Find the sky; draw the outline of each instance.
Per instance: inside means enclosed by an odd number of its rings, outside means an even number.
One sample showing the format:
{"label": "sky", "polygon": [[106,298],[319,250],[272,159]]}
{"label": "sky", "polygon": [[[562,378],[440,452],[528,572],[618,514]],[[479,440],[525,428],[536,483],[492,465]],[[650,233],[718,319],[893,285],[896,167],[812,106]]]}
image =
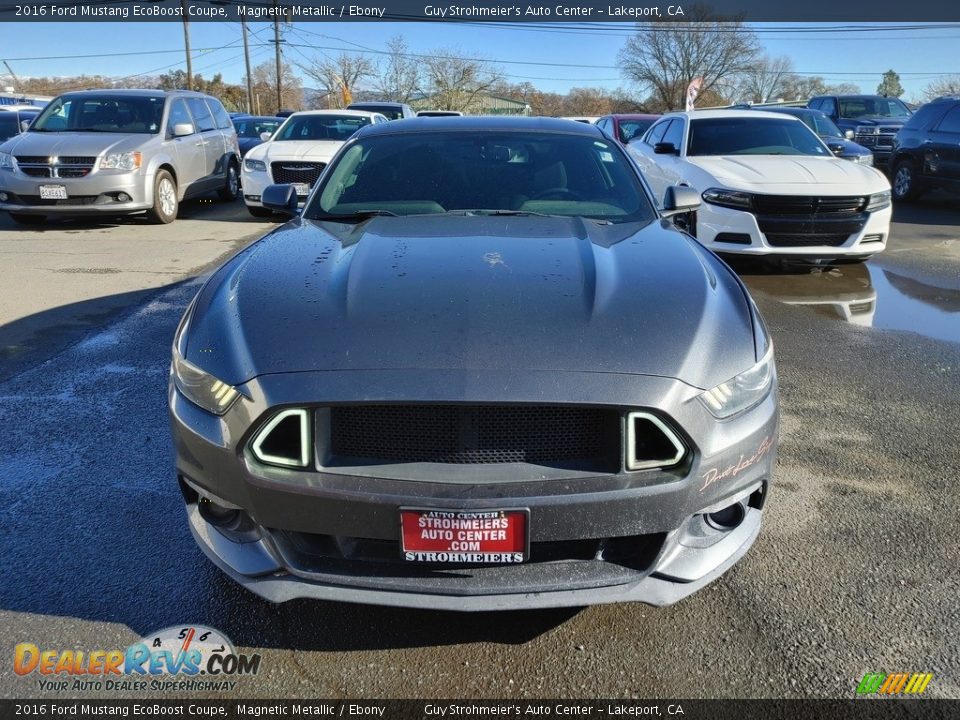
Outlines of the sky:
{"label": "sky", "polygon": [[[306,65],[313,57],[334,56],[341,51],[382,50],[389,38],[402,34],[412,52],[427,54],[441,47],[499,62],[509,82],[530,82],[543,91],[566,93],[571,87],[596,86],[610,89],[630,86],[617,69],[617,54],[632,30],[630,24],[608,23],[581,24],[566,28],[560,23],[505,27],[492,23],[389,23],[369,22],[337,23],[303,22],[282,26],[285,61]],[[900,75],[906,101],[920,98],[925,87],[940,75],[960,75],[960,23],[945,27],[913,27],[901,30],[879,23],[857,25],[860,30],[830,24],[758,23],[752,25],[768,54],[789,56],[797,73],[823,76],[829,83],[854,82],[864,92],[874,93],[884,71],[894,68]],[[18,76],[97,74],[115,76],[158,73],[185,67],[182,25],[178,22],[142,23],[16,23],[0,23],[0,60],[6,60]],[[244,73],[240,24],[236,22],[195,22],[190,24],[194,71],[208,77],[220,71],[227,82],[241,83]],[[273,58],[273,26],[269,23],[248,23],[253,66]],[[0,86],[12,84],[5,68],[0,65]],[[86,55],[98,57],[51,58],[64,55]],[[305,77],[307,88],[316,85]]]}

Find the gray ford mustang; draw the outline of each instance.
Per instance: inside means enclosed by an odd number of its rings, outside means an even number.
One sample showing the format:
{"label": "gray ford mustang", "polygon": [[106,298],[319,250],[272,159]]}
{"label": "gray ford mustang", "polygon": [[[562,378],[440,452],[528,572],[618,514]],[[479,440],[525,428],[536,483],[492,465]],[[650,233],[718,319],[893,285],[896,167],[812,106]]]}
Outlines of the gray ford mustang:
{"label": "gray ford mustang", "polygon": [[[773,346],[753,302],[733,271],[666,218],[695,210],[700,200],[686,188],[670,188],[660,211],[639,173],[620,147],[591,126],[561,120],[432,118],[367,126],[346,143],[321,176],[301,214],[236,255],[212,275],[189,307],[175,336],[169,396],[178,477],[192,532],[207,557],[248,589],[275,602],[301,597],[456,610],[489,610],[635,601],[664,606],[690,594],[731,568],[756,539],[775,461],[778,415]],[[298,199],[291,186],[271,186],[263,195],[264,205],[294,216]]]}

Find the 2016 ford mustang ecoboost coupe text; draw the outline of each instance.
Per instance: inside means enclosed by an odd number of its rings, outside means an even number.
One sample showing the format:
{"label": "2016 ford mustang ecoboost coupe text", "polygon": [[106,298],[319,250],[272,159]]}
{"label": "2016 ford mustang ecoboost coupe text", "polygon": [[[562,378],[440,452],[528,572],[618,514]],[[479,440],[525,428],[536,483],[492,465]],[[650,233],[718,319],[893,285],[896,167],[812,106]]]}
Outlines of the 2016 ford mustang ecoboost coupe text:
{"label": "2016 ford mustang ecoboost coupe text", "polygon": [[[756,308],[738,278],[710,252],[672,226],[666,216],[695,210],[700,198],[690,188],[669,188],[659,213],[647,186],[620,146],[592,127],[563,120],[430,118],[367,126],[345,143],[318,181],[301,215],[237,254],[210,277],[187,311],[175,336],[169,400],[176,448],[176,469],[194,537],[211,560],[248,589],[275,602],[301,597],[460,610],[526,608],[626,601],[665,605],[694,592],[727,570],[748,550],[758,533],[775,459],[778,413],[773,347]],[[265,206],[294,214],[298,198],[291,186],[270,186],[262,193]]]}

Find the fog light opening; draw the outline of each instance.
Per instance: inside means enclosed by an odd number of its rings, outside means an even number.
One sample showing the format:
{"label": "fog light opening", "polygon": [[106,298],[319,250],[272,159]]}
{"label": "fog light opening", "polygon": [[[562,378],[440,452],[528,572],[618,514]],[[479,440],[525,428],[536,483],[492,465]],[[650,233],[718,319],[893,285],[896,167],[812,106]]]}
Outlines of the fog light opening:
{"label": "fog light opening", "polygon": [[733,504],[713,513],[710,513],[704,516],[707,524],[711,527],[717,530],[726,531],[733,530],[742,523],[745,516],[745,509],[742,503],[738,503]]}
{"label": "fog light opening", "polygon": [[206,497],[201,496],[198,501],[198,507],[201,517],[227,538],[235,542],[252,542],[260,539],[260,530],[249,514],[241,509],[225,507]]}
{"label": "fog light opening", "polygon": [[117,201],[123,203],[129,202],[132,200],[131,196],[124,192],[120,192],[117,196]]}
{"label": "fog light opening", "polygon": [[8,193],[4,192],[0,192],[0,201],[1,201],[5,202],[9,200],[9,197]]}
{"label": "fog light opening", "polygon": [[266,464],[300,468],[308,466],[311,452],[308,411],[304,409],[289,409],[279,413],[270,420],[256,436],[251,446],[252,453],[258,460]]}

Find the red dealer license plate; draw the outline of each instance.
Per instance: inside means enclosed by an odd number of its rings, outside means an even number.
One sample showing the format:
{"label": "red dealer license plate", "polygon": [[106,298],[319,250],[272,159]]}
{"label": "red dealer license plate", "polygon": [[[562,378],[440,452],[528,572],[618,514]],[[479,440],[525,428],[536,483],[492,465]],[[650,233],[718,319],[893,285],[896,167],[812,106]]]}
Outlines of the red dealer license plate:
{"label": "red dealer license plate", "polygon": [[458,511],[400,508],[403,556],[406,561],[442,563],[482,563],[505,564],[524,562],[528,556],[528,510],[492,510]]}

